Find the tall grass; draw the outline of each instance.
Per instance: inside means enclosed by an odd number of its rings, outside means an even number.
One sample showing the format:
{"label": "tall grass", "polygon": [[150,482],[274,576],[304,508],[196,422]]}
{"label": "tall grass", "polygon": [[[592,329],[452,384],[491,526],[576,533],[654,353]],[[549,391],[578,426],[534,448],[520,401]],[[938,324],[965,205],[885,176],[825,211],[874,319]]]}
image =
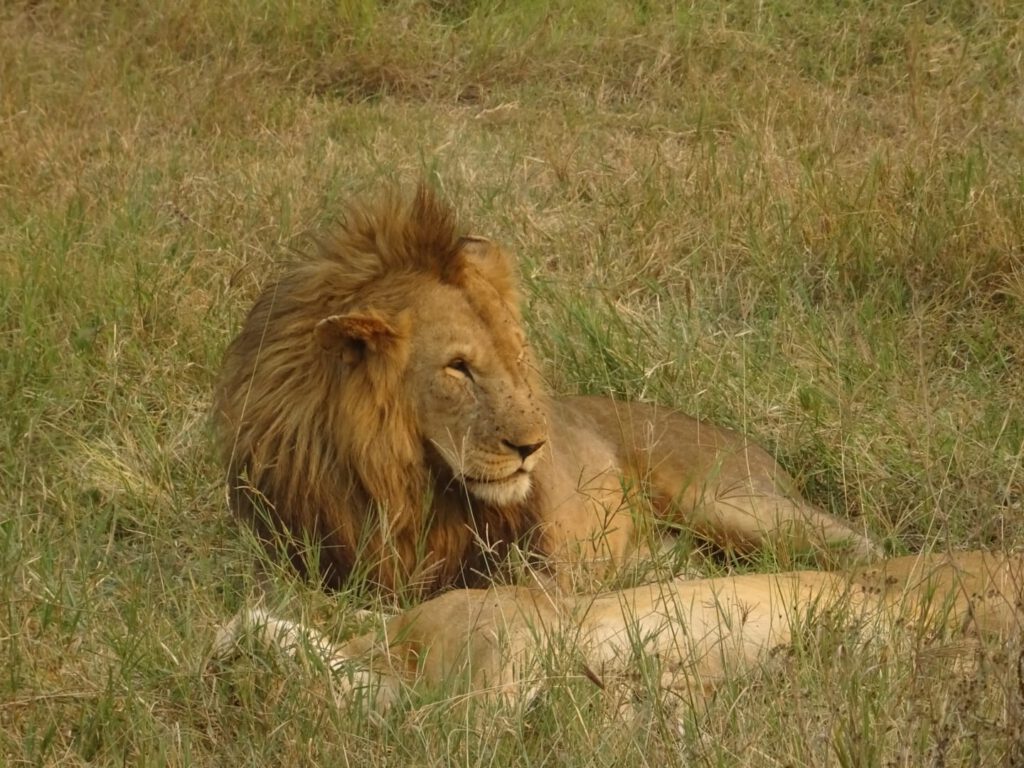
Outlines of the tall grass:
{"label": "tall grass", "polygon": [[[583,683],[559,687],[523,717],[462,720],[439,701],[374,720],[336,706],[323,672],[259,658],[212,676],[200,672],[213,627],[256,592],[253,546],[228,517],[205,421],[219,356],[260,284],[309,230],[328,224],[343,198],[428,175],[451,197],[472,229],[505,241],[522,259],[528,325],[553,388],[657,399],[743,429],[776,452],[814,501],[863,521],[896,552],[932,547],[1014,547],[1024,539],[1024,100],[1024,15],[1015,3],[806,3],[506,2],[195,0],[138,4],[40,1],[0,6],[0,638],[0,755],[4,764],[408,764],[991,765],[1020,758],[1010,667],[995,656],[966,678],[943,674],[942,662],[866,650],[836,655],[827,637],[696,707],[652,701],[627,721]],[[270,578],[293,609],[344,632],[347,605],[271,569]]]}

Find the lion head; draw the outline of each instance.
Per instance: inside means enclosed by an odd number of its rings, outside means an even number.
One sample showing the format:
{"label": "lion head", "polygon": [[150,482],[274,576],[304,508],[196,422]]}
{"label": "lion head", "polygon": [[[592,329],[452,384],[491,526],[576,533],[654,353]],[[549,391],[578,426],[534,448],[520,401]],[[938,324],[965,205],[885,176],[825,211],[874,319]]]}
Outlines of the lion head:
{"label": "lion head", "polygon": [[370,579],[390,590],[414,582],[423,589],[445,586],[482,568],[489,552],[523,542],[535,527],[539,486],[534,477],[547,440],[547,403],[521,326],[514,264],[505,252],[489,241],[459,234],[453,215],[425,186],[410,201],[393,194],[376,205],[347,209],[338,231],[264,289],[225,355],[215,408],[233,508],[265,533],[289,533],[292,558],[306,571],[312,564],[302,543],[316,542],[320,560],[317,569],[330,583],[340,583],[358,565]]}

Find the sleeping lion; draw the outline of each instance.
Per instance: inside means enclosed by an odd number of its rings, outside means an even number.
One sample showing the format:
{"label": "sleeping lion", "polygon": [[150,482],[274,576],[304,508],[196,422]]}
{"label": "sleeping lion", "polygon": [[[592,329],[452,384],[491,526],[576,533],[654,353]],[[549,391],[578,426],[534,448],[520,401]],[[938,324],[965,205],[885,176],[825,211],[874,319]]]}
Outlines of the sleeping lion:
{"label": "sleeping lion", "polygon": [[906,556],[844,571],[801,571],[777,574],[751,574],[692,580],[682,578],[593,595],[558,595],[537,586],[496,586],[487,590],[455,589],[379,623],[378,628],[337,644],[316,631],[257,609],[243,611],[218,632],[212,655],[225,659],[248,637],[271,652],[317,656],[331,674],[339,702],[383,711],[417,691],[443,692],[452,704],[491,700],[512,707],[525,705],[561,675],[585,676],[603,688],[624,686],[636,695],[636,669],[655,660],[657,689],[682,693],[684,702],[761,663],[772,650],[789,648],[800,633],[821,623],[848,641],[922,649],[942,645],[950,662],[948,672],[970,671],[981,641],[1018,647],[1024,610],[1024,556],[976,552]]}

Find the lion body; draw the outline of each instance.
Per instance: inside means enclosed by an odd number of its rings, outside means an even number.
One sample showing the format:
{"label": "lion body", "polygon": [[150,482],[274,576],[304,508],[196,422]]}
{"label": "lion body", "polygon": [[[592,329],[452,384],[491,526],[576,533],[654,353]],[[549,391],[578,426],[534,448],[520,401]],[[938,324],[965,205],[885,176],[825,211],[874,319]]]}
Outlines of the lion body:
{"label": "lion body", "polygon": [[268,539],[282,537],[295,564],[339,586],[355,573],[389,591],[410,587],[428,593],[454,586],[491,582],[494,567],[517,547],[563,577],[585,571],[599,579],[643,548],[650,520],[659,518],[688,526],[727,547],[745,552],[769,544],[777,549],[845,547],[854,557],[871,558],[879,551],[869,538],[798,498],[790,479],[769,454],[740,435],[658,406],[599,398],[548,398],[522,331],[515,269],[507,253],[489,241],[460,235],[451,213],[423,188],[411,202],[393,197],[374,207],[349,209],[337,235],[265,288],[227,352],[217,394],[216,411],[232,506]]}
{"label": "lion body", "polygon": [[307,627],[258,612],[243,612],[222,630],[215,644],[216,655],[230,654],[243,634],[251,632],[270,650],[315,651],[338,673],[339,694],[384,709],[404,696],[410,686],[445,691],[453,700],[496,699],[509,704],[528,703],[544,683],[554,680],[552,667],[562,662],[564,674],[588,676],[604,685],[629,681],[646,660],[656,659],[660,689],[707,690],[763,661],[771,650],[790,645],[803,628],[811,638],[823,625],[841,632],[846,641],[880,639],[887,647],[903,642],[943,646],[969,664],[977,641],[1007,641],[1019,635],[1024,611],[1024,556],[977,552],[902,557],[844,571],[803,571],[773,574],[750,574],[698,580],[677,579],[594,596],[554,596],[536,588],[509,586],[451,591],[385,621],[378,629],[337,645]]}

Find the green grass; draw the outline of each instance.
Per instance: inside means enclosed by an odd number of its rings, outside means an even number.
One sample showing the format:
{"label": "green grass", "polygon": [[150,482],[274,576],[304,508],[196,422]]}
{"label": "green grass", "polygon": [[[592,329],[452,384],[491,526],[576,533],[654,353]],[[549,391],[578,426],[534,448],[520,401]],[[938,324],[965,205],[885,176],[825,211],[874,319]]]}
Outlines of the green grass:
{"label": "green grass", "polygon": [[[1024,543],[1024,58],[1024,15],[1015,3],[803,3],[505,2],[297,2],[254,0],[121,3],[41,1],[0,6],[0,623],[0,763],[7,765],[435,765],[993,765],[1021,759],[1013,677],[1005,659],[988,659],[966,683],[935,664],[872,651],[829,654],[829,639],[670,717],[655,698],[627,722],[581,684],[554,691],[523,717],[459,718],[440,702],[373,721],[334,704],[322,672],[258,658],[212,676],[199,673],[214,627],[257,592],[253,546],[228,515],[207,426],[210,391],[222,351],[262,282],[309,230],[329,223],[344,198],[430,176],[453,200],[472,229],[507,242],[522,259],[529,329],[553,388],[654,398],[745,430],[778,454],[812,499],[841,514],[858,517],[896,553],[928,547],[1013,547]],[[277,589],[315,620],[342,630],[343,605],[275,571]]]}

